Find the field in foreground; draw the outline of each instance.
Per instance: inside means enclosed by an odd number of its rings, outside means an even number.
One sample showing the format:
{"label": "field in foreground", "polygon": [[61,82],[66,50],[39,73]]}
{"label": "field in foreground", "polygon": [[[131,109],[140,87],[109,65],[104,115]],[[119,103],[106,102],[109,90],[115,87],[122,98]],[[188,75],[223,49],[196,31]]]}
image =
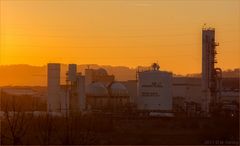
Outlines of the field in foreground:
{"label": "field in foreground", "polygon": [[22,114],[18,114],[7,117],[1,119],[1,144],[143,144],[141,145],[148,144],[239,144],[239,121],[237,117],[236,119],[230,118],[188,118],[184,117],[174,118],[146,118],[116,117],[100,115],[86,115],[84,116],[80,115],[70,116],[66,118],[62,117],[40,116],[34,116]]}

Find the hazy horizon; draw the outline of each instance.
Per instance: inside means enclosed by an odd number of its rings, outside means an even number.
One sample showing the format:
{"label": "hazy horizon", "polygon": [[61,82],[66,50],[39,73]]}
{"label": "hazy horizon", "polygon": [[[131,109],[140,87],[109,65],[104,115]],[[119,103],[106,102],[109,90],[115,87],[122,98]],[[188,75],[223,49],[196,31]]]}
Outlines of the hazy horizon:
{"label": "hazy horizon", "polygon": [[[23,64],[19,64],[17,65],[0,65],[0,76],[2,77],[0,81],[0,86],[46,86],[47,84],[47,67],[46,65],[42,66],[35,66]],[[119,66],[103,65],[92,64],[89,68],[95,69],[99,68],[103,68],[107,70],[109,74],[114,75],[116,79],[116,81],[120,81],[135,80],[136,78],[136,69],[138,68],[131,68],[123,66]],[[223,71],[223,76],[226,77],[239,77],[239,69],[240,71],[239,67],[238,70],[234,71],[234,69],[230,70],[227,70]],[[67,64],[61,64],[61,83],[65,85],[65,78],[66,80],[65,73],[67,72],[68,68]],[[185,74],[186,75],[177,74],[173,72],[173,76],[180,76],[185,77],[183,76],[199,77],[201,73]],[[78,72],[80,72],[84,74],[84,70],[87,68],[87,64],[79,64],[78,67]],[[146,66],[140,68],[144,69],[149,68]],[[161,67],[160,70],[162,70]]]}

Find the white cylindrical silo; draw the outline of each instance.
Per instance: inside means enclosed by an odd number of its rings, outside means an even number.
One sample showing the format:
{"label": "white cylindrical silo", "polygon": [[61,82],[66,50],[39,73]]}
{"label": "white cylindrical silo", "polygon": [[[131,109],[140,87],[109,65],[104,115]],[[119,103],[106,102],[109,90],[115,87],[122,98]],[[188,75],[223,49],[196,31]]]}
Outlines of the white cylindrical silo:
{"label": "white cylindrical silo", "polygon": [[48,70],[47,74],[48,78],[47,83],[48,95],[47,102],[47,107],[49,112],[60,112],[61,108],[60,88],[60,64],[56,63],[49,63],[48,66]]}
{"label": "white cylindrical silo", "polygon": [[156,70],[152,70],[148,71],[138,72],[138,95],[136,99],[137,107],[140,110],[147,110],[152,111],[150,110],[157,111],[162,111],[171,112],[172,110],[172,73]]}

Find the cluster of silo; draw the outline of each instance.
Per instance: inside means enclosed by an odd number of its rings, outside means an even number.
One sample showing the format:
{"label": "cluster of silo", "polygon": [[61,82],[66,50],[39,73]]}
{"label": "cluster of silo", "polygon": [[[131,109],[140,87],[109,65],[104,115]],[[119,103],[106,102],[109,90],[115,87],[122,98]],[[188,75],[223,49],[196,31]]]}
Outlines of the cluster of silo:
{"label": "cluster of silo", "polygon": [[69,96],[68,95],[69,103],[69,110],[72,111],[81,111],[85,109],[85,80],[84,76],[80,73],[77,73],[77,65],[75,64],[69,64],[68,68],[67,77],[67,86],[66,86],[68,90]]}
{"label": "cluster of silo", "polygon": [[77,112],[85,110],[99,109],[100,110],[108,108],[109,109],[118,108],[123,106],[129,103],[130,99],[127,88],[122,84],[118,82],[114,81],[114,75],[108,75],[106,70],[101,68],[99,69],[85,69],[85,77],[81,73],[77,73],[77,64],[68,64],[68,70],[66,74],[67,78],[66,79],[66,85],[60,85],[60,64],[53,63],[49,63],[48,66],[48,111],[55,112],[60,112],[67,113],[72,112]]}
{"label": "cluster of silo", "polygon": [[109,75],[106,70],[102,68],[96,69],[89,69],[89,68],[85,70],[85,75],[86,79],[85,84],[86,82],[86,104],[88,109],[95,110],[100,110],[104,109],[109,110],[119,109],[120,110],[126,105],[130,102],[130,97],[128,93],[128,89],[122,84],[120,82],[116,82],[115,79],[114,75]]}
{"label": "cluster of silo", "polygon": [[47,103],[49,112],[56,112],[81,111],[85,109],[85,77],[79,73],[77,73],[77,65],[75,64],[69,64],[68,69],[66,83],[66,85],[61,85],[60,87],[60,74],[61,70],[60,68],[60,64],[56,63],[49,63],[48,66],[48,99]]}

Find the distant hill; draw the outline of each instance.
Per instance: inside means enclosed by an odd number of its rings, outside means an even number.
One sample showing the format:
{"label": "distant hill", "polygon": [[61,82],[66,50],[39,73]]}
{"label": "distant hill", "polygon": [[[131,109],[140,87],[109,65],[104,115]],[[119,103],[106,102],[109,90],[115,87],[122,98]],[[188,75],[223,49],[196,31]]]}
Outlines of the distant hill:
{"label": "distant hill", "polygon": [[[15,85],[22,86],[46,86],[47,84],[47,66],[35,66],[19,64],[20,65],[4,65],[0,66],[0,86],[11,86]],[[92,65],[78,65],[78,72],[82,72],[84,75],[84,70],[89,66],[89,67],[94,69],[99,68],[101,67],[106,69],[107,70],[109,74],[111,74],[115,75],[116,79],[116,80],[123,81],[128,80],[132,80],[136,79],[136,68],[131,68],[123,66],[116,66],[104,65],[90,64]],[[223,76],[226,77],[239,77],[239,69],[234,69],[236,70],[228,70],[223,72]],[[65,78],[66,80],[65,74],[67,70],[67,65],[62,63],[61,68],[61,82],[65,84]],[[200,77],[200,74],[190,74],[192,75],[187,75],[189,76]],[[139,67],[141,71],[142,70],[148,69],[148,67]],[[182,76],[180,75],[173,75],[176,76]]]}
{"label": "distant hill", "polygon": [[[25,65],[19,64],[21,65],[4,65],[0,66],[0,86],[11,86],[15,85],[24,86],[33,86],[31,85],[38,86],[46,86],[47,84],[47,66],[37,66]],[[89,67],[94,69],[99,68],[101,67],[106,69],[107,70],[109,74],[111,74],[115,75],[116,79],[121,81],[124,80],[128,80],[135,79],[136,73],[136,69],[132,69],[127,67],[121,66],[110,66],[106,65],[102,66],[94,64],[91,65],[78,65],[78,72],[82,72],[84,75],[84,70],[89,66]],[[61,67],[61,83],[65,83],[66,76],[65,75],[66,72],[68,67],[66,64],[62,64]]]}

